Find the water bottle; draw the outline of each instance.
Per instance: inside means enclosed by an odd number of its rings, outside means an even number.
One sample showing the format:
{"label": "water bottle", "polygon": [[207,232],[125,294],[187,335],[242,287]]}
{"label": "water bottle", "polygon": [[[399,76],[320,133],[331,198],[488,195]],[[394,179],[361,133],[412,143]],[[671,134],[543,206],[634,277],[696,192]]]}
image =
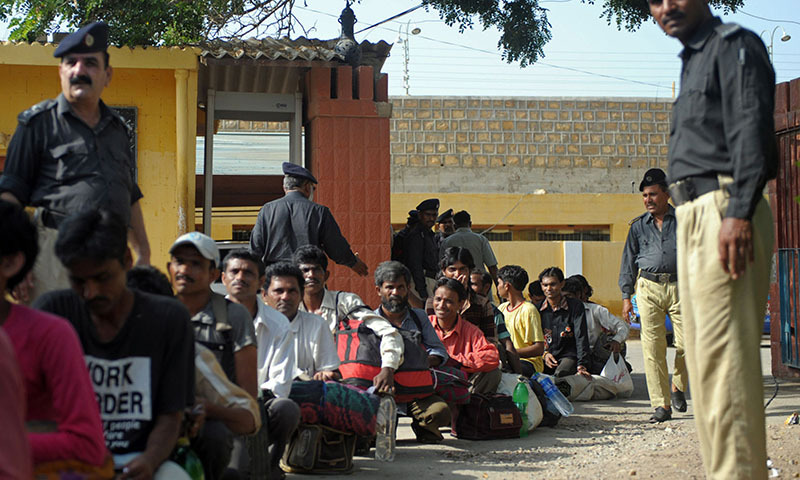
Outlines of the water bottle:
{"label": "water bottle", "polygon": [[174,461],[184,469],[192,480],[204,480],[204,471],[202,463],[190,446],[190,443],[187,437],[180,437],[177,442],[177,448],[174,455]]}
{"label": "water bottle", "polygon": [[522,421],[522,425],[520,431],[520,437],[527,437],[529,428],[527,409],[529,397],[528,389],[524,380],[521,378],[512,393],[512,400],[520,411]]}
{"label": "water bottle", "polygon": [[375,459],[379,461],[388,462],[393,462],[395,455],[395,442],[397,415],[397,410],[395,402],[391,395],[381,395],[376,422],[376,432]]}
{"label": "water bottle", "polygon": [[569,416],[574,412],[574,408],[567,398],[561,393],[550,378],[535,372],[534,377],[543,388],[548,400],[546,407],[548,410],[555,414],[560,414],[565,417]]}

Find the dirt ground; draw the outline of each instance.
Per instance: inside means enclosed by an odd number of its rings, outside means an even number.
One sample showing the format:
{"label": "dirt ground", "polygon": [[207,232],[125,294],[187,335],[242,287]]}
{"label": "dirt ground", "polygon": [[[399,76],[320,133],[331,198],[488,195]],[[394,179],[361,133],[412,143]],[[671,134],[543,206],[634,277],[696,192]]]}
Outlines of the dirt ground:
{"label": "dirt ground", "polygon": [[[478,441],[457,440],[445,432],[445,440],[440,445],[420,445],[415,442],[407,419],[401,419],[398,435],[398,447],[395,462],[383,464],[366,457],[355,457],[355,470],[349,477],[399,479],[495,479],[546,478],[550,480],[567,479],[642,478],[668,479],[679,478],[704,478],[692,414],[694,406],[689,398],[689,412],[675,414],[673,420],[657,425],[647,424],[650,410],[642,364],[641,348],[637,339],[629,342],[629,360],[633,365],[634,394],[630,399],[576,403],[574,415],[562,419],[555,428],[544,427],[537,429],[526,438],[506,440]],[[768,453],[781,478],[800,478],[800,425],[785,426],[784,421],[792,412],[800,410],[800,382],[781,382],[776,397],[766,411],[768,427]],[[775,383],[769,372],[769,350],[762,347],[762,361],[765,374],[765,404],[775,391]],[[321,479],[336,476],[314,476]]]}

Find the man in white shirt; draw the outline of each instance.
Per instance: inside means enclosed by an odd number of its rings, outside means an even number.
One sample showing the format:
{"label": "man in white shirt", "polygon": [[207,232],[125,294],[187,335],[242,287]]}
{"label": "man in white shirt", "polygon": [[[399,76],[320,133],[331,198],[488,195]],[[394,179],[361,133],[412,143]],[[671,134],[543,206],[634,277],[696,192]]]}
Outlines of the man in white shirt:
{"label": "man in white shirt", "polygon": [[313,245],[306,245],[297,249],[293,257],[293,261],[303,274],[304,284],[302,301],[299,305],[299,311],[312,313],[321,316],[326,322],[332,334],[339,330],[339,323],[351,316],[360,320],[368,328],[381,338],[380,346],[382,370],[374,379],[373,384],[378,391],[389,391],[393,384],[393,373],[401,363],[403,352],[403,340],[397,329],[386,319],[373,313],[356,293],[328,290],[325,286],[331,272],[327,271],[328,259],[322,249]]}
{"label": "man in white shirt", "polygon": [[[245,306],[253,317],[257,342],[257,378],[265,413],[264,426],[253,443],[257,444],[266,437],[268,441],[270,474],[268,478],[278,478],[283,476],[278,464],[286,444],[299,423],[300,415],[299,406],[288,398],[296,369],[293,338],[288,320],[283,314],[268,306],[257,295],[264,281],[264,267],[258,256],[245,249],[237,249],[228,253],[223,261],[222,281],[228,293],[227,299]],[[234,448],[233,458],[237,461],[237,466],[240,473],[252,470],[253,477],[257,476],[255,461],[251,462],[243,445],[239,442]]]}
{"label": "man in white shirt", "polygon": [[321,316],[299,310],[304,288],[304,280],[302,272],[293,264],[286,262],[279,262],[269,266],[265,273],[265,287],[262,291],[262,296],[265,302],[288,318],[290,333],[293,338],[293,350],[295,361],[295,377],[325,381],[337,380],[342,377],[337,370],[340,363],[334,342],[328,326]]}

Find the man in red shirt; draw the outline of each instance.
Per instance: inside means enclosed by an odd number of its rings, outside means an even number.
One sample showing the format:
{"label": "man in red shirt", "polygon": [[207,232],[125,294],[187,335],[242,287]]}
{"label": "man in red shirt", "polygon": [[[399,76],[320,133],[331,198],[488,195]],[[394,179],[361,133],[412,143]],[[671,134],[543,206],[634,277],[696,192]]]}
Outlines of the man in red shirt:
{"label": "man in red shirt", "polygon": [[496,347],[487,341],[482,331],[476,326],[462,319],[459,314],[464,302],[467,298],[467,291],[463,284],[454,279],[442,278],[437,281],[433,299],[435,315],[429,317],[434,329],[447,350],[449,358],[445,365],[459,368],[467,374],[471,383],[470,392],[494,394],[501,378],[499,355]]}

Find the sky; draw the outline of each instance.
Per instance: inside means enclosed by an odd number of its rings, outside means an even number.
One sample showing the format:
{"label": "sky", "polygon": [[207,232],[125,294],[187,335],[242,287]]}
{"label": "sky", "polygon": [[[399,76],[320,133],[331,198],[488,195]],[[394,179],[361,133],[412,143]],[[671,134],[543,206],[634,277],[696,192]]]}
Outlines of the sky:
{"label": "sky", "polygon": [[[533,65],[522,69],[518,63],[503,62],[497,44],[500,34],[495,29],[483,31],[480,25],[463,33],[441,21],[436,11],[417,10],[400,18],[356,35],[356,39],[374,42],[384,40],[395,45],[382,70],[389,75],[389,94],[395,96],[405,96],[403,43],[397,40],[408,38],[408,93],[413,96],[507,96],[617,97],[672,98],[678,87],[681,43],[665,36],[654,22],[648,20],[635,32],[619,31],[601,18],[602,0],[593,5],[576,0],[539,0],[547,10],[553,39],[544,47],[545,57]],[[758,33],[766,31],[762,37],[769,45],[771,32],[778,28],[773,38],[774,62],[778,82],[800,77],[800,0],[745,0],[744,7],[737,13],[724,16],[722,20],[738,23]],[[339,37],[340,26],[337,20],[346,0],[304,0],[295,2],[295,13],[309,37],[326,39]],[[356,31],[379,22],[420,4],[420,0],[362,0],[352,6],[357,18]],[[787,42],[781,42],[782,28],[793,38]],[[0,24],[0,40],[7,37],[7,30]],[[415,28],[422,30],[418,35],[407,34]],[[303,30],[297,29],[292,37],[303,35]]]}
{"label": "sky", "polygon": [[[497,44],[499,33],[495,30],[482,31],[480,26],[461,34],[456,27],[449,27],[440,20],[437,12],[419,9],[396,20],[356,35],[356,40],[385,41],[395,44],[383,70],[389,77],[390,95],[405,95],[403,45],[397,38],[405,39],[406,27],[422,29],[418,35],[409,34],[409,94],[414,95],[499,96],[557,96],[574,97],[595,96],[669,98],[673,97],[673,81],[678,89],[681,44],[676,40],[665,36],[655,23],[647,20],[637,32],[619,31],[601,18],[601,0],[592,5],[576,0],[539,0],[547,10],[553,38],[544,48],[545,57],[534,65],[522,69],[517,63],[509,64],[502,60]],[[774,38],[774,61],[778,82],[800,77],[800,0],[746,0],[741,12],[724,16],[723,21],[736,22],[758,33],[768,29],[764,36],[766,44],[774,27],[782,27],[793,39],[781,43],[782,30],[778,28]],[[296,14],[306,29],[312,29],[309,36],[326,39],[337,37],[340,33],[337,18],[344,6],[344,0],[306,0],[307,7],[296,1]],[[356,31],[420,4],[419,0],[364,0],[352,6],[357,18]],[[779,21],[760,20],[744,13]]]}

